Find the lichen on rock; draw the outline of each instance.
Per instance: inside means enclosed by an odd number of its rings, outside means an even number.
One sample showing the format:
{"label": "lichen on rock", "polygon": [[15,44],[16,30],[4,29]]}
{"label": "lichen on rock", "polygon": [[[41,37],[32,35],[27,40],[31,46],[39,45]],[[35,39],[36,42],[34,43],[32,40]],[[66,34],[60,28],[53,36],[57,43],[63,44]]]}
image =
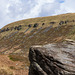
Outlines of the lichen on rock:
{"label": "lichen on rock", "polygon": [[55,44],[49,44],[42,46],[32,46],[30,49],[29,54],[30,66],[29,71],[29,75],[75,75],[75,45],[72,44],[62,43],[57,44],[59,43]]}

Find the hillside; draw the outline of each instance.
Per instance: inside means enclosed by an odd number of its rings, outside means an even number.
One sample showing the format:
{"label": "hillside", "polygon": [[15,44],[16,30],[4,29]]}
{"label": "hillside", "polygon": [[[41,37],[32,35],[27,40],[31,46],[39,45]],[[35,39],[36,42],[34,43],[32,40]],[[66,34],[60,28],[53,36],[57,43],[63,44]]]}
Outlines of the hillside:
{"label": "hillside", "polygon": [[3,55],[7,55],[11,60],[16,61],[20,61],[26,63],[24,64],[26,67],[26,69],[28,65],[29,67],[29,62],[28,58],[29,48],[33,45],[44,45],[50,43],[56,43],[65,42],[67,38],[68,39],[75,40],[75,13],[70,13],[68,14],[57,15],[55,16],[43,17],[33,18],[25,20],[18,21],[7,25],[1,29],[0,30],[0,54]]}

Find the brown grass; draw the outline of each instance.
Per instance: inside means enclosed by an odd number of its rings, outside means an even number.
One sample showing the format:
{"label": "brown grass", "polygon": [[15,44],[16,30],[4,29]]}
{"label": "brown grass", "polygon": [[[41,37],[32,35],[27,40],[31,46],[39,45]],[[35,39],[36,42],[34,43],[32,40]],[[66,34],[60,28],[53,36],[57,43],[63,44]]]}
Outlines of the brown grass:
{"label": "brown grass", "polygon": [[[22,25],[22,29],[19,31],[18,32],[18,33],[9,38],[8,39],[9,35],[10,35],[18,30],[9,31],[1,33],[0,34],[1,38],[0,36],[0,53],[5,54],[5,53],[9,54],[9,58],[14,61],[18,61],[25,62],[26,65],[29,66],[28,55],[29,50],[30,46],[35,45],[42,45],[50,43],[64,42],[63,41],[68,38],[75,40],[75,22],[72,21],[75,20],[75,13],[71,13],[73,14],[64,14],[55,16],[43,17],[35,18],[24,20],[19,21],[9,24],[2,28],[2,29],[5,28],[10,27],[8,28],[13,27],[20,25]],[[60,25],[60,26],[57,30],[58,25],[59,26],[59,22],[62,21],[68,21],[66,20],[70,21],[66,24],[64,24]],[[42,33],[46,28],[50,26],[51,25],[53,25],[53,29],[52,27],[49,31]],[[30,25],[28,24],[32,24],[32,26],[25,34],[24,32],[29,28],[24,26],[26,25]],[[39,25],[37,28],[33,28],[33,25],[36,23],[40,24]],[[37,33],[36,33],[40,27],[42,27],[42,29]],[[30,38],[28,38],[34,34],[35,32],[36,34],[34,36]],[[50,24],[50,22],[55,22],[55,24]],[[45,24],[43,27],[42,24],[42,23],[46,23]],[[34,29],[34,30],[32,33],[31,31]],[[11,51],[11,56],[10,54]]]}

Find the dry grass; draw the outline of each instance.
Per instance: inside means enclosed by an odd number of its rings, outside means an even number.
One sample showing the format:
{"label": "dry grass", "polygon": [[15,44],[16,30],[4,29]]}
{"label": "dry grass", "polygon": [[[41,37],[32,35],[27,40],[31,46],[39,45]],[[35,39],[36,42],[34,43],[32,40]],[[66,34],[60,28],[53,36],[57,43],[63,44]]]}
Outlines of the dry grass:
{"label": "dry grass", "polygon": [[[4,53],[5,55],[5,53],[10,54],[10,53],[11,50],[12,52],[11,54],[13,54],[13,55],[9,55],[9,58],[14,61],[18,61],[25,62],[26,65],[29,66],[28,55],[29,50],[30,46],[35,45],[43,45],[49,43],[53,43],[62,42],[65,40],[63,39],[69,38],[75,40],[75,22],[72,21],[75,20],[75,14],[74,13],[70,14],[64,14],[55,16],[47,17],[43,17],[35,18],[24,20],[19,21],[9,24],[2,28],[2,29],[5,28],[10,27],[8,28],[17,26],[22,25],[22,29],[17,33],[10,37],[8,36],[15,32],[18,30],[9,31],[1,33],[0,34],[1,38],[0,36],[0,49],[3,49],[1,50],[0,51],[0,53]],[[53,27],[49,30],[47,32],[43,32],[46,28],[50,26],[51,25],[53,25]],[[25,34],[24,32],[29,28],[24,26],[26,25],[30,25],[28,24],[32,24],[32,26]],[[60,28],[59,26],[60,21],[68,21],[66,20],[70,21],[66,24],[65,23],[61,25],[60,24]],[[37,28],[33,28],[33,25],[36,23],[40,24],[39,25]],[[41,26],[43,28],[37,33],[36,33]],[[50,24],[50,22],[55,22],[55,24]],[[42,23],[44,23],[46,24],[42,26]],[[30,36],[34,35],[33,37],[29,38]],[[32,32],[30,31],[35,30]],[[17,47],[17,48],[14,47],[18,46]],[[17,53],[17,54],[14,53],[18,52]],[[57,28],[58,26],[59,28]]]}
{"label": "dry grass", "polygon": [[11,71],[8,67],[1,67],[0,70],[0,75],[13,75],[12,69]]}
{"label": "dry grass", "polygon": [[14,61],[18,61],[23,62],[28,66],[29,66],[29,61],[26,55],[26,57],[25,57],[18,54],[14,54],[13,56],[13,54],[8,56],[10,59],[10,60]]}
{"label": "dry grass", "polygon": [[12,73],[8,73],[4,70],[2,70],[4,69],[0,70],[0,75],[14,75]]}

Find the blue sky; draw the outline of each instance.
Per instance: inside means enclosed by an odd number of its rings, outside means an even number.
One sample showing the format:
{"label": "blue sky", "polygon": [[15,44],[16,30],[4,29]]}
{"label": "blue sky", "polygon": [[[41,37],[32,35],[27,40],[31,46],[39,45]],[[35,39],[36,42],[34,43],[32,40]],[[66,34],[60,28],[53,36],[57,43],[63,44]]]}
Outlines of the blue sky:
{"label": "blue sky", "polygon": [[24,19],[33,18],[38,17],[49,16],[61,14],[66,13],[75,13],[75,0],[1,0],[0,3],[0,28],[1,28],[6,25],[12,22]]}

